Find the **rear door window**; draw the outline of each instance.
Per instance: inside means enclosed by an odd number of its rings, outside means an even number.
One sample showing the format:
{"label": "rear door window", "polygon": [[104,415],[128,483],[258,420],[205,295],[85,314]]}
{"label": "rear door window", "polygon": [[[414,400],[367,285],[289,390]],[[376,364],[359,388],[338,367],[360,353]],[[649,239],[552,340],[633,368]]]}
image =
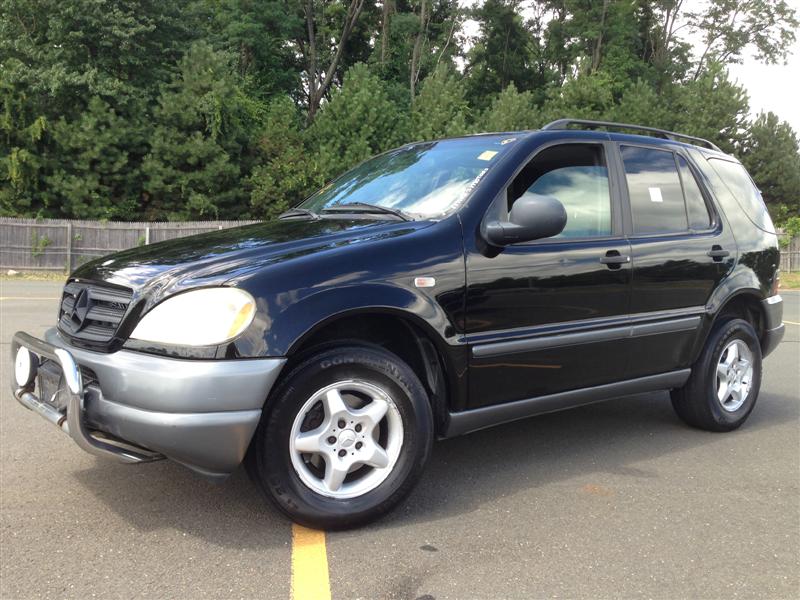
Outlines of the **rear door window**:
{"label": "rear door window", "polygon": [[681,183],[673,152],[640,147],[622,146],[621,151],[629,193],[633,222],[634,234],[659,234],[684,232],[688,231],[688,221]]}

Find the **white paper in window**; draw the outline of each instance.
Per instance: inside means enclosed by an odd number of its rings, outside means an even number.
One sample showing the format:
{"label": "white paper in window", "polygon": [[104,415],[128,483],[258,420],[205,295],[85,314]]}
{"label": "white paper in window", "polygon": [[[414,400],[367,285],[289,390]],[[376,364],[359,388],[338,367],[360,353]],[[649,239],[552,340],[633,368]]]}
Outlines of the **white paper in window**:
{"label": "white paper in window", "polygon": [[661,190],[659,187],[649,187],[648,190],[649,190],[650,200],[653,202],[662,203],[663,201]]}

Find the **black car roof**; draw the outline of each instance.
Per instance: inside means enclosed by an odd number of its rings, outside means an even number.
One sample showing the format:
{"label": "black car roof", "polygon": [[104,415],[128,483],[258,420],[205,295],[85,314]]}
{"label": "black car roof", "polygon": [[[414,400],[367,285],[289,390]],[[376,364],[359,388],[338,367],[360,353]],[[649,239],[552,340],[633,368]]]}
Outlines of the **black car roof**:
{"label": "black car roof", "polygon": [[459,137],[495,136],[499,135],[516,136],[527,136],[534,135],[547,131],[569,131],[573,133],[587,132],[596,132],[601,128],[615,140],[641,141],[654,145],[672,145],[676,144],[698,148],[708,154],[718,154],[728,157],[717,145],[706,139],[682,133],[652,127],[633,124],[579,119],[560,119],[544,125],[541,129],[532,130],[494,132],[486,132]]}

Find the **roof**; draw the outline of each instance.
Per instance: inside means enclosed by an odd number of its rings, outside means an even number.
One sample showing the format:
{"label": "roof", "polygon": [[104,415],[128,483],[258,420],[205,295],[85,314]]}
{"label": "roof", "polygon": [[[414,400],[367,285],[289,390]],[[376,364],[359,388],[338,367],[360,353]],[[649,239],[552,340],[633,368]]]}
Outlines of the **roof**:
{"label": "roof", "polygon": [[705,147],[722,153],[720,148],[710,141],[706,139],[682,133],[641,125],[603,121],[576,119],[559,119],[543,126],[541,130],[545,131],[554,130],[565,130],[574,125],[580,125],[587,129],[595,129],[599,128],[621,130],[627,130],[645,132],[648,134],[654,134],[658,137],[673,141],[682,142]]}

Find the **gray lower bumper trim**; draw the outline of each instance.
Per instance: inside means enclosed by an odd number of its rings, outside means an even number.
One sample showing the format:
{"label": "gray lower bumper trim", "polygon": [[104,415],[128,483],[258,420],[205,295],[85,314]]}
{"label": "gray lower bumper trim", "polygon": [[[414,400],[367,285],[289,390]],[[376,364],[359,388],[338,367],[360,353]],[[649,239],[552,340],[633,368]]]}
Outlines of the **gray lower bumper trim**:
{"label": "gray lower bumper trim", "polygon": [[121,439],[134,441],[138,444],[163,454],[167,457],[208,476],[223,476],[232,472],[242,462],[261,415],[261,409],[238,411],[192,413],[171,413],[148,411],[116,403],[105,399],[97,388],[91,387],[87,389],[85,401],[86,419],[90,426],[109,433]]}
{"label": "gray lower bumper trim", "polygon": [[196,413],[261,409],[268,393],[287,359],[281,358],[222,360],[199,360],[177,359],[124,350],[108,354],[93,352],[70,346],[61,338],[56,329],[49,329],[45,335],[46,342],[54,346],[67,349],[78,365],[92,370],[106,399],[121,404],[150,411],[173,413]]}
{"label": "gray lower bumper trim", "polygon": [[33,392],[34,383],[19,389],[12,383],[12,391],[21,404],[49,421],[71,437],[79,447],[88,452],[99,456],[112,457],[123,462],[134,463],[146,462],[164,457],[143,448],[135,448],[127,444],[122,445],[94,436],[86,425],[83,412],[84,389],[80,371],[72,356],[68,352],[41,341],[23,332],[18,332],[13,336],[11,347],[13,358],[20,347],[24,347],[33,352],[40,360],[44,358],[57,362],[60,366],[66,383],[67,407],[63,412],[40,400]]}
{"label": "gray lower bumper trim", "polygon": [[766,318],[765,327],[765,332],[761,341],[762,347],[762,356],[765,357],[773,351],[784,337],[785,329],[782,321],[783,311],[783,301],[781,295],[775,295],[762,301],[762,304]]}
{"label": "gray lower bumper trim", "polygon": [[[216,478],[227,476],[241,463],[260,418],[264,402],[286,359],[276,358],[204,361],[174,359],[128,351],[105,354],[91,352],[70,346],[51,328],[44,342],[20,331],[12,338],[12,357],[21,345],[36,355],[58,362],[67,381],[71,381],[68,406],[64,409],[43,401],[35,394],[35,383],[19,389],[14,388],[15,397],[24,405],[68,433],[83,450],[129,462],[141,462],[165,456],[209,477]],[[93,373],[84,378],[86,368]]]}

